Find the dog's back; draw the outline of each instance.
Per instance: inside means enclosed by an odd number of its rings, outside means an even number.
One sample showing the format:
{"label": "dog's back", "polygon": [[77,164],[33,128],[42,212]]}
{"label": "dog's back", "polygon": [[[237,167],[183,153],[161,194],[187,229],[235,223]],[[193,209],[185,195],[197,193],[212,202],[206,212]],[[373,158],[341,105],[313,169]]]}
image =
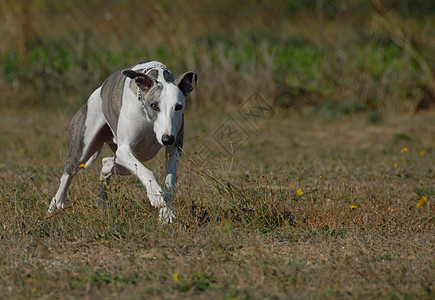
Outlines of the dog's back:
{"label": "dog's back", "polygon": [[119,71],[114,73],[107,78],[102,85],[100,94],[102,102],[102,111],[106,119],[108,124],[114,133],[117,129],[117,124],[122,104],[122,99],[126,77]]}

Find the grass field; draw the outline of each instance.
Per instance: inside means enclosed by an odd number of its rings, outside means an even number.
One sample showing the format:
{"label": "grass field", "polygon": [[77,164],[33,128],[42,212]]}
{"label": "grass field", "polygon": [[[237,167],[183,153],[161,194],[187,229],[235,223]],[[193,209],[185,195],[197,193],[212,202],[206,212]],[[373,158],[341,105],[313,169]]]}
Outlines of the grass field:
{"label": "grass field", "polygon": [[[434,7],[431,1],[337,1],[327,6],[325,1],[198,1],[186,6],[184,1],[81,1],[4,1],[0,3],[0,40],[0,65],[0,298],[25,299],[107,298],[288,299],[435,299],[435,152]],[[200,75],[199,85],[187,99],[184,153],[179,166],[174,202],[177,221],[163,228],[158,222],[158,211],[150,205],[144,188],[135,177],[115,177],[109,190],[113,205],[105,211],[97,207],[100,162],[89,170],[79,172],[70,187],[67,208],[52,215],[47,214],[48,205],[57,188],[66,154],[66,131],[74,113],[109,74],[147,58],[164,61],[175,74],[195,69]],[[161,182],[164,169],[163,155],[146,164]],[[267,108],[255,119],[245,113],[257,103]]]}
{"label": "grass field", "polygon": [[[51,216],[46,215],[49,200],[57,186],[65,153],[65,132],[70,116],[59,112],[49,115],[43,110],[11,110],[1,119],[1,199],[1,224],[0,297],[56,297],[127,297],[132,298],[152,296],[167,298],[194,297],[203,298],[364,298],[433,298],[435,273],[434,248],[434,176],[435,114],[431,111],[373,126],[364,114],[330,120],[319,114],[277,112],[272,118],[263,120],[258,129],[232,157],[218,156],[203,167],[194,164],[195,150],[226,116],[206,120],[194,111],[187,112],[187,140],[175,197],[175,206],[178,222],[163,228],[158,224],[156,211],[149,204],[144,190],[134,177],[118,177],[111,186],[114,208],[103,212],[96,205],[98,190],[98,167],[78,174],[70,191],[68,209]],[[148,164],[162,178],[162,160]],[[418,202],[427,197],[428,201],[418,208]]]}

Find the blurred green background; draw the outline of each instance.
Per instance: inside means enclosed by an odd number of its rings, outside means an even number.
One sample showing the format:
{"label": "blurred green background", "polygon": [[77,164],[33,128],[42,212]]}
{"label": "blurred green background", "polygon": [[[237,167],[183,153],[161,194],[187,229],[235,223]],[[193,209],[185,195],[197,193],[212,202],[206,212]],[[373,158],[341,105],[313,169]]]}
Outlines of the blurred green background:
{"label": "blurred green background", "polygon": [[284,109],[303,108],[320,111],[330,115],[365,112],[375,121],[382,116],[412,113],[434,106],[435,32],[434,28],[435,0],[406,0],[340,0],[334,1],[318,0],[256,1],[252,0],[232,1],[153,1],[133,0],[129,1],[75,0],[3,0],[0,4],[0,106],[15,108],[37,106],[73,113],[104,80],[110,73],[148,59],[163,61],[175,74],[194,69],[200,74],[200,85],[191,98],[191,106],[198,108],[217,106],[223,109],[234,107],[255,91]]}

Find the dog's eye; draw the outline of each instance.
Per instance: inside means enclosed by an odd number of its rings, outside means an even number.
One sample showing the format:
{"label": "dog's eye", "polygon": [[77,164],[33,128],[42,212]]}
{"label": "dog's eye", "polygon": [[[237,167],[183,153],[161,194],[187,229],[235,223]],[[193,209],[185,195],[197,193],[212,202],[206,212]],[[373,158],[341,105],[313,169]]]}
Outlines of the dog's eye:
{"label": "dog's eye", "polygon": [[159,108],[157,104],[156,103],[152,103],[151,105],[150,103],[150,107],[154,110],[159,110]]}
{"label": "dog's eye", "polygon": [[175,106],[175,110],[177,111],[182,109],[184,107],[180,104],[178,104]]}

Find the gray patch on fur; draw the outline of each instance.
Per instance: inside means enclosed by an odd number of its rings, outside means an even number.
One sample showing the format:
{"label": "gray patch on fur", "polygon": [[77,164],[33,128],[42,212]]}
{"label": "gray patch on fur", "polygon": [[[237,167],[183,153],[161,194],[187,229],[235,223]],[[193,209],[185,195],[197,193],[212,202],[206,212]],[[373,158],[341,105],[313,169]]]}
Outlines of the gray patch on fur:
{"label": "gray patch on fur", "polygon": [[107,78],[104,82],[101,89],[102,106],[102,110],[107,121],[111,129],[115,132],[117,131],[117,128],[122,102],[123,91],[126,78],[120,71],[118,71]]}
{"label": "gray patch on fur", "polygon": [[84,136],[86,127],[87,107],[87,103],[79,109],[79,110],[74,116],[69,126],[68,133],[68,148],[67,157],[65,165],[64,172],[70,175],[76,174],[78,170],[81,163],[85,163],[85,161],[80,161],[81,156],[82,158],[84,147]]}
{"label": "gray patch on fur", "polygon": [[150,120],[154,121],[153,122],[157,119],[158,111],[154,110],[149,106],[156,101],[159,106],[160,106],[160,95],[163,88],[163,84],[159,83],[156,85],[146,94],[145,99],[145,108],[148,116]]}
{"label": "gray patch on fur", "polygon": [[180,129],[177,134],[177,138],[174,144],[174,145],[179,153],[181,155],[184,139],[184,113],[182,116],[182,124]]}
{"label": "gray patch on fur", "polygon": [[151,76],[152,77],[156,80],[158,79],[159,71],[156,69],[154,69],[152,70],[148,72],[147,71],[147,75]]}
{"label": "gray patch on fur", "polygon": [[167,70],[164,70],[163,72],[163,76],[166,81],[169,82],[174,82],[174,78],[172,74]]}

